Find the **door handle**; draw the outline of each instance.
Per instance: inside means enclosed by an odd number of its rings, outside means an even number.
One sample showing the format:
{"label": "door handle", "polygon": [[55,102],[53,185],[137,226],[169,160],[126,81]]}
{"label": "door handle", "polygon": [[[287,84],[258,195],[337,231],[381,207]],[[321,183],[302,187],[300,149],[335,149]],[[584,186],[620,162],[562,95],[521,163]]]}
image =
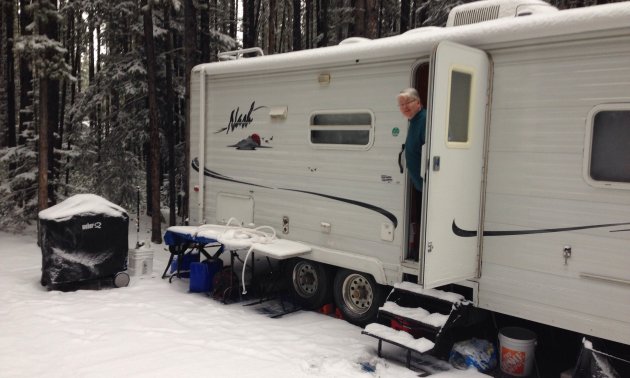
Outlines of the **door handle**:
{"label": "door handle", "polygon": [[434,156],[433,159],[433,171],[439,171],[440,169],[440,156]]}
{"label": "door handle", "polygon": [[401,175],[403,172],[402,159],[402,155],[404,151],[405,147],[405,144],[402,144],[401,151],[399,152],[398,159],[398,163],[400,170]]}

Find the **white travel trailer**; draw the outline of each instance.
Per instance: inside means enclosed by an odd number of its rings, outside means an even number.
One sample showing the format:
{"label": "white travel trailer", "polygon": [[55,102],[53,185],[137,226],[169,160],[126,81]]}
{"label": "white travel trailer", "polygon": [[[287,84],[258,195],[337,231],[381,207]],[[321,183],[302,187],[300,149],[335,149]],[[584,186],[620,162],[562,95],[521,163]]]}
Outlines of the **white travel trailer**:
{"label": "white travel trailer", "polygon": [[[246,224],[273,226],[280,237],[306,244],[311,251],[290,261],[293,292],[313,308],[333,297],[347,319],[361,324],[373,317],[384,296],[384,286],[410,281],[428,289],[456,283],[467,288],[476,307],[630,345],[630,2],[559,11],[541,2],[527,1],[525,5],[502,1],[479,1],[454,9],[445,28],[422,28],[379,40],[352,39],[333,47],[198,65],[191,77],[190,173],[190,224],[224,223],[233,216]],[[422,155],[423,198],[412,198],[402,150],[408,125],[397,108],[396,97],[401,88],[416,87],[428,108],[426,141]],[[413,221],[421,208],[420,220]]]}

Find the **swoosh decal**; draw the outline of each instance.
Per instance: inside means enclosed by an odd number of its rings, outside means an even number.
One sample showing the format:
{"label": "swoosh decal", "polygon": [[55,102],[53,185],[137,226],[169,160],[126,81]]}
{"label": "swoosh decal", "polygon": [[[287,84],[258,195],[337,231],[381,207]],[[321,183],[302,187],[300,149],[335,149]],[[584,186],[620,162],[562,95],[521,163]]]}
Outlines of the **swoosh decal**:
{"label": "swoosh decal", "polygon": [[[617,223],[593,225],[572,227],[547,229],[527,230],[499,231],[484,231],[482,236],[504,236],[521,235],[532,234],[549,233],[570,231],[599,228],[619,226],[626,225],[630,225],[629,221],[624,223]],[[464,230],[457,226],[454,219],[452,225],[452,230],[455,235],[462,237],[473,237],[477,236],[477,230]],[[616,230],[610,232],[628,231],[626,230]]]}
{"label": "swoosh decal", "polygon": [[[204,168],[204,176],[226,181],[254,186],[269,189],[274,189],[297,192],[318,196],[362,207],[376,212],[384,216],[392,222],[396,229],[398,222],[396,216],[392,213],[382,208],[363,202],[345,198],[320,193],[287,188],[276,188],[247,182],[238,180],[232,178]],[[199,173],[199,165],[198,158],[194,158],[191,163],[192,168]]]}
{"label": "swoosh decal", "polygon": [[309,194],[327,198],[347,203],[366,208],[370,210],[375,211],[383,215],[389,219],[393,224],[396,229],[397,226],[397,219],[392,213],[385,210],[379,207],[366,203],[354,200],[324,194],[313,192],[294,189],[279,188],[277,189]]}
{"label": "swoosh decal", "polygon": [[[266,186],[251,183],[234,179],[224,175],[211,171],[204,167],[204,175],[209,177],[231,182],[243,184],[250,185],[258,187],[270,189],[274,189],[274,188]],[[198,158],[195,158],[191,163],[192,168],[199,173],[199,165]]]}

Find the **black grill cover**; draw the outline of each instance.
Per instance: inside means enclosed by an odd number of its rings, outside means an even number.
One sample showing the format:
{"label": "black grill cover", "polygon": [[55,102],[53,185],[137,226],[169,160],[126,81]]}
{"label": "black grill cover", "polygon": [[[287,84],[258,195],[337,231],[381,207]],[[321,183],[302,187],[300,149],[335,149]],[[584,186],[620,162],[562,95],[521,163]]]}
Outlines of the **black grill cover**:
{"label": "black grill cover", "polygon": [[42,284],[51,287],[58,285],[111,277],[117,273],[126,270],[128,247],[128,230],[129,216],[124,209],[96,195],[90,194],[78,194],[39,213],[39,224],[41,240],[42,262]]}

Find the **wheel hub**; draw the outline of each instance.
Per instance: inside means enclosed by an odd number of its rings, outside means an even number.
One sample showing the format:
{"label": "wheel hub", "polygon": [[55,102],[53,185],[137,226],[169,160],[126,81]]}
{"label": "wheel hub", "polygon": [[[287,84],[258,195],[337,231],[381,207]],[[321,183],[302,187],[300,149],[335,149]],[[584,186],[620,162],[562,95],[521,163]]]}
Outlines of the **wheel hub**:
{"label": "wheel hub", "polygon": [[373,289],[367,279],[361,275],[357,274],[354,274],[347,277],[344,282],[343,299],[346,305],[354,312],[360,314],[364,313],[368,311],[373,301]]}
{"label": "wheel hub", "polygon": [[296,265],[293,272],[293,278],[294,286],[297,292],[304,297],[308,297],[314,295],[317,289],[318,285],[317,275],[313,266],[307,263],[302,262]]}

